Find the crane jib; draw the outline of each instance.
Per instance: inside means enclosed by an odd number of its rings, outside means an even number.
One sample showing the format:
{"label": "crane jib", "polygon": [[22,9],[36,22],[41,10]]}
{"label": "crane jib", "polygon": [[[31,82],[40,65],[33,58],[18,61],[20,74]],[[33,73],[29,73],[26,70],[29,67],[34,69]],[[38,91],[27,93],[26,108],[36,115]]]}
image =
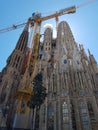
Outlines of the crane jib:
{"label": "crane jib", "polygon": [[[87,5],[97,1],[98,0],[88,0],[88,1],[79,5],[75,7],[76,6],[69,7],[62,10],[58,11],[55,13],[48,16],[43,17],[39,17],[37,20],[37,22],[41,22],[47,20],[51,18],[57,18],[59,16],[66,14],[75,13],[76,11],[76,9],[80,8]],[[25,23],[16,25],[15,24],[12,26],[7,28],[1,29],[0,28],[0,33],[4,33],[12,30],[16,30],[15,29],[23,27],[23,25],[27,24]],[[33,13],[33,15],[32,13],[33,17],[37,14]]]}
{"label": "crane jib", "polygon": [[76,12],[76,7],[74,6],[67,8],[59,11],[60,16],[61,15],[65,14],[74,13]]}

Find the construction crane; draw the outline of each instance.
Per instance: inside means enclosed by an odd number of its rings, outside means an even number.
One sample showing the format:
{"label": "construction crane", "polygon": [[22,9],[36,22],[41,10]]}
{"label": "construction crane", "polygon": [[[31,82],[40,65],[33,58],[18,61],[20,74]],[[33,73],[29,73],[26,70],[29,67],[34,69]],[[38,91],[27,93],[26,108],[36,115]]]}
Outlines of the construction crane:
{"label": "construction crane", "polygon": [[[25,25],[32,27],[33,31],[32,46],[33,48],[30,49],[30,52],[28,58],[27,66],[24,74],[22,80],[21,87],[17,92],[15,95],[15,96],[18,101],[17,113],[18,112],[22,111],[21,110],[21,106],[22,102],[26,102],[27,105],[27,103],[30,99],[30,98],[33,93],[32,83],[34,78],[36,67],[36,63],[38,55],[38,51],[40,39],[40,35],[41,23],[44,21],[54,18],[56,19],[56,25],[58,25],[58,17],[66,14],[74,13],[76,12],[76,8],[75,6],[71,6],[73,7],[66,8],[59,11],[50,15],[43,17],[42,17],[40,13],[33,13],[32,17],[29,18],[27,22],[21,24],[15,25],[14,25],[11,27],[5,29],[1,29],[0,32],[1,33],[13,30],[21,27]],[[29,86],[27,86],[26,79],[29,73],[29,69],[32,56],[33,54],[33,59],[32,72],[30,76],[29,75],[29,79],[30,81]]]}
{"label": "construction crane", "polygon": [[[58,19],[58,17],[65,14],[75,13],[76,12],[76,8],[75,6],[71,6],[73,7],[66,8],[55,13],[44,17],[43,16],[42,18],[40,13],[33,13],[33,16],[28,19],[27,26],[29,26],[30,25],[33,29],[33,35],[32,44],[33,48],[31,48],[29,55],[26,69],[22,79],[21,87],[17,92],[15,96],[17,97],[15,98],[19,100],[17,110],[17,112],[20,112],[21,110],[21,106],[22,102],[25,102],[23,101],[27,102],[29,101],[32,94],[33,94],[32,83],[34,78],[36,67],[36,63],[38,55],[38,51],[40,40],[40,35],[41,23],[46,20],[54,18],[56,18],[57,21]],[[29,73],[30,61],[32,57],[32,53],[33,55],[33,59],[32,72],[29,76],[31,77],[29,77],[30,81],[29,86],[26,86],[26,79]]]}
{"label": "construction crane", "polygon": [[[28,27],[30,25],[33,29],[33,35],[32,44],[33,48],[31,48],[28,59],[26,70],[23,77],[21,85],[21,88],[17,91],[16,96],[17,100],[18,98],[18,103],[17,112],[20,112],[21,110],[21,106],[22,102],[26,101],[24,102],[26,102],[27,105],[27,103],[30,99],[30,98],[33,93],[33,89],[32,84],[34,77],[36,68],[36,64],[38,55],[38,51],[40,40],[40,35],[41,23],[44,21],[54,18],[56,19],[56,25],[58,25],[58,17],[62,15],[73,13],[77,12],[76,11],[76,7],[75,6],[71,6],[73,7],[66,8],[59,11],[50,15],[43,17],[42,17],[40,13],[34,13],[33,12],[32,17],[29,18],[27,22]],[[29,86],[26,86],[26,79],[29,73],[30,62],[32,57],[32,53],[33,55],[33,59],[32,72],[29,78],[30,80]],[[18,25],[17,27],[19,27]]]}
{"label": "construction crane", "polygon": [[[53,18],[56,18],[57,20],[57,17],[65,14],[73,13],[75,8],[76,11],[76,7],[75,6],[71,6],[73,7],[66,8],[59,11],[53,14],[43,17],[42,18],[40,13],[34,13],[31,15],[33,16],[28,19],[31,20],[37,21],[36,22],[38,23],[39,21],[39,23],[46,20]],[[25,23],[15,24],[17,25],[13,24],[11,27],[5,28],[0,30],[0,33],[3,33],[13,30],[20,28],[27,24],[27,22],[23,22]],[[31,22],[32,21],[30,21],[30,22]]]}
{"label": "construction crane", "polygon": [[[14,23],[11,27],[7,27],[7,28],[0,29],[0,34],[3,33],[14,30],[19,28],[24,27],[25,24],[26,26],[27,22],[23,22],[25,23],[15,24]],[[67,10],[65,9],[61,10],[60,12],[56,13],[53,14],[45,17],[39,18],[38,22],[39,21],[44,21],[49,19],[50,18],[54,18],[55,16],[56,20],[57,21],[58,21],[57,17],[61,15],[62,15],[62,11]],[[79,5],[75,7],[77,9],[83,7],[92,3],[96,1],[97,0],[90,0],[86,2]],[[71,9],[71,8],[70,7],[70,9]],[[66,13],[67,15],[67,12]],[[34,13],[33,14],[34,16]]]}

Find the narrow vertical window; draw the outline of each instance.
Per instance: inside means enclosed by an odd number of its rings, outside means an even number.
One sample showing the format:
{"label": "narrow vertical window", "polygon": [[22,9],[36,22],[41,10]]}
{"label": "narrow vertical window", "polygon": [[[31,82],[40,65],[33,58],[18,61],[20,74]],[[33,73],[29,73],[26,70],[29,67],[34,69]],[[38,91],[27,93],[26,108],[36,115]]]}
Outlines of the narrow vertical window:
{"label": "narrow vertical window", "polygon": [[68,113],[68,106],[66,102],[63,102],[62,107],[62,112],[63,116],[62,114],[63,118],[63,122],[68,121],[69,118]]}
{"label": "narrow vertical window", "polygon": [[43,107],[43,123],[45,123],[45,104]]}
{"label": "narrow vertical window", "polygon": [[47,129],[48,130],[54,130],[54,109],[52,104],[49,104],[48,107],[48,114],[47,112],[48,119],[47,126],[48,124]]}
{"label": "narrow vertical window", "polygon": [[92,122],[95,121],[95,115],[93,109],[92,104],[89,100],[87,103],[87,105],[89,114],[90,118],[90,119]]}
{"label": "narrow vertical window", "polygon": [[63,126],[62,125],[63,129],[64,130],[69,130],[70,129],[69,120],[69,115],[68,106],[67,102],[64,101],[62,104],[62,114]]}
{"label": "narrow vertical window", "polygon": [[81,115],[80,114],[82,122],[84,129],[85,130],[89,130],[90,129],[90,125],[89,125],[87,112],[86,105],[82,100],[79,105],[80,105],[80,109]]}
{"label": "narrow vertical window", "polygon": [[72,126],[73,130],[77,130],[76,126],[76,122],[75,111],[74,106],[72,100],[71,103],[71,114],[72,122]]}

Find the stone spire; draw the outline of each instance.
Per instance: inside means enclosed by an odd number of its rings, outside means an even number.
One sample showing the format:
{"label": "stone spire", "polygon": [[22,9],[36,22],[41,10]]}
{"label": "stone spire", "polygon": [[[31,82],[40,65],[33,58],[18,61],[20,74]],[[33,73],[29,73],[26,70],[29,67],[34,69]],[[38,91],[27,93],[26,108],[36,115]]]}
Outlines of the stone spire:
{"label": "stone spire", "polygon": [[8,106],[9,108],[9,110],[7,114],[7,121],[6,119],[7,125],[10,125],[8,126],[12,127],[13,119],[15,113],[15,109],[17,109],[13,106],[15,105],[15,101],[14,99],[15,93],[19,86],[19,84],[21,80],[21,73],[23,65],[23,63],[25,55],[28,42],[28,34],[29,36],[28,30],[28,26],[26,25],[21,35],[20,36],[15,48],[12,53],[7,60],[7,64],[3,71],[2,76],[2,81],[0,85],[0,105],[2,109],[4,109],[3,106]]}
{"label": "stone spire", "polygon": [[22,67],[24,56],[26,52],[28,41],[28,34],[29,36],[28,29],[28,25],[26,25],[21,35],[20,36],[15,48],[12,53],[9,57],[7,61],[7,65],[18,70],[19,71],[23,70],[22,69]]}

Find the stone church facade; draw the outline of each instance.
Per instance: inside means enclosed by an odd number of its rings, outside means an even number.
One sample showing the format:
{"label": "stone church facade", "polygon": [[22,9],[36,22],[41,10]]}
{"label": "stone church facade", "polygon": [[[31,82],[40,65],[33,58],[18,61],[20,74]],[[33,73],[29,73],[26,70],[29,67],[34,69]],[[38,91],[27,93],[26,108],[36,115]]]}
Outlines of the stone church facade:
{"label": "stone church facade", "polygon": [[68,24],[68,23],[63,21],[59,24],[57,34],[57,38],[55,39],[52,38],[52,29],[48,27],[45,31],[44,40],[44,53],[45,53],[41,60],[39,60],[40,66],[40,67],[44,72],[44,86],[46,86],[48,95],[47,94],[47,98],[45,102],[42,106],[40,112],[40,130],[97,130],[98,126],[98,73],[98,67],[93,55],[92,55],[89,50],[89,57],[87,56],[83,47],[83,45],[79,45],[76,43],[72,33]]}
{"label": "stone church facade", "polygon": [[[57,38],[53,39],[53,29],[49,26],[45,29],[43,42],[39,48],[39,55],[36,66],[38,72],[42,71],[43,75],[43,83],[47,90],[47,96],[45,101],[42,105],[40,109],[37,114],[38,114],[39,122],[37,122],[39,125],[39,130],[98,130],[98,66],[96,61],[93,55],[89,51],[89,57],[85,52],[83,45],[78,45],[75,40],[72,33],[70,28],[67,22],[63,21],[58,25],[57,34]],[[14,104],[13,95],[17,89],[20,83],[21,79],[22,71],[22,67],[25,57],[27,47],[28,35],[27,27],[26,26],[20,37],[15,49],[7,61],[7,65],[0,75],[0,103],[1,109],[4,104],[7,103],[13,112],[12,114],[14,115],[15,111],[14,109],[16,104]],[[22,116],[24,117],[25,129],[30,128],[26,121],[26,116]],[[8,111],[10,116],[12,111]],[[16,128],[19,128],[17,123],[17,124]],[[22,120],[21,116],[18,117]],[[17,120],[14,117],[13,120]],[[7,118],[11,120],[13,119]],[[28,116],[27,117],[29,120]]]}

